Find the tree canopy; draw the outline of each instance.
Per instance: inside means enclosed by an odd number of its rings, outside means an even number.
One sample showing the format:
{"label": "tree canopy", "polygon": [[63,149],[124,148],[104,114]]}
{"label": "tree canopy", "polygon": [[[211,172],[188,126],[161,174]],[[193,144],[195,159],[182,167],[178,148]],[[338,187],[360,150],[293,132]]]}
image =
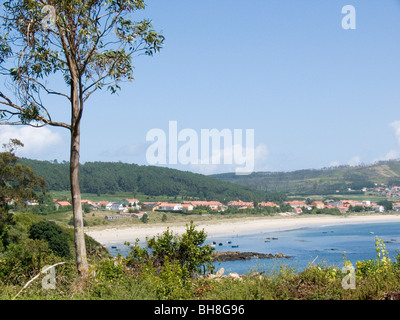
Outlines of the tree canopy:
{"label": "tree canopy", "polygon": [[18,163],[18,159],[15,155],[15,152],[18,147],[23,147],[23,144],[19,141],[14,139],[2,147],[6,150],[0,154],[0,247],[6,247],[8,244],[8,238],[7,234],[9,226],[13,224],[13,217],[9,210],[9,204],[12,200],[23,204],[27,201],[31,201],[37,198],[36,192],[41,189],[44,191],[45,182],[44,179],[37,176],[30,167]]}
{"label": "tree canopy", "polygon": [[[132,14],[145,8],[144,0],[93,0],[89,1],[75,0],[52,0],[48,1],[18,0],[4,1],[0,39],[0,74],[10,77],[15,100],[0,89],[0,101],[3,107],[0,111],[0,117],[6,124],[28,124],[39,126],[48,124],[73,129],[73,124],[56,121],[51,117],[43,97],[54,95],[65,99],[68,105],[74,98],[70,91],[77,84],[79,104],[79,113],[83,112],[83,105],[95,91],[105,88],[113,93],[120,89],[120,81],[133,80],[133,57],[143,54],[152,55],[161,49],[165,37],[153,30],[151,20],[133,21]],[[63,79],[65,86],[54,86],[59,83],[54,79]],[[52,23],[47,24],[46,17],[52,18]]]}
{"label": "tree canopy", "polygon": [[[268,193],[250,188],[219,180],[208,176],[166,168],[123,163],[90,162],[81,165],[81,172],[80,176],[82,193],[105,194],[124,192],[139,193],[151,196],[179,196],[204,200],[217,200],[222,202],[239,199],[243,201],[286,201],[286,195],[282,193]],[[59,163],[26,159],[20,159],[21,163],[32,167],[36,173],[45,179],[49,190],[56,191],[64,191],[69,189],[69,179],[68,175],[69,163]]]}

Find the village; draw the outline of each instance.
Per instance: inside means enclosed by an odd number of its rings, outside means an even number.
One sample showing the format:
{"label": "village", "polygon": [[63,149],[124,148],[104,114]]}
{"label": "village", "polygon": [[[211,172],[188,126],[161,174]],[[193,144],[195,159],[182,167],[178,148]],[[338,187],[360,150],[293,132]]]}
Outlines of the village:
{"label": "village", "polygon": [[[342,214],[355,211],[355,208],[360,208],[364,211],[379,213],[383,213],[386,211],[384,206],[368,200],[361,201],[351,200],[335,200],[315,201],[306,200],[300,201],[296,200],[284,202],[285,208],[290,208],[290,210],[285,209],[285,212],[280,211],[281,206],[273,202],[245,202],[240,200],[228,202],[226,205],[218,201],[184,201],[181,203],[157,202],[142,202],[137,199],[125,199],[120,202],[115,202],[103,201],[95,202],[88,200],[81,200],[82,206],[87,208],[92,211],[109,211],[110,215],[106,215],[105,219],[110,220],[115,220],[124,217],[128,217],[140,219],[146,214],[150,212],[169,212],[189,214],[196,209],[203,209],[207,212],[223,213],[231,208],[241,211],[268,208],[275,208],[275,210],[283,215],[296,215],[309,213],[314,209],[337,209]],[[56,208],[66,208],[71,207],[71,203],[67,201],[59,201],[54,199]],[[400,202],[398,203],[393,203],[393,211],[400,211]]]}
{"label": "village", "polygon": [[383,197],[390,198],[400,198],[400,186],[395,186],[389,187],[383,184],[379,185],[377,185],[373,188],[363,188],[362,190],[363,192],[367,192],[370,194],[375,194]]}

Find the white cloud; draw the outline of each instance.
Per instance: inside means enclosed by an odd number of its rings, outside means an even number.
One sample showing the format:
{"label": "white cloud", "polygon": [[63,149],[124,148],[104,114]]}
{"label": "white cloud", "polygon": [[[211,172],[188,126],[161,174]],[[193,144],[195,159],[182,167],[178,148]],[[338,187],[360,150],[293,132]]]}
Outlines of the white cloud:
{"label": "white cloud", "polygon": [[395,160],[400,158],[400,152],[396,150],[390,150],[385,156],[375,159],[374,162],[383,161]]}
{"label": "white cloud", "polygon": [[[258,171],[263,171],[267,170],[267,161],[269,153],[266,144],[261,144],[254,148],[249,147],[245,148],[237,144],[231,147],[220,150],[215,150],[209,159],[199,159],[199,164],[190,164],[190,170],[206,175],[231,172],[235,172],[238,170],[247,174]],[[227,163],[226,159],[232,159],[232,163]],[[221,164],[215,164],[219,162]]]}
{"label": "white cloud", "polygon": [[[395,160],[400,158],[400,151],[392,149],[385,155],[376,159],[374,159],[374,162],[383,161]],[[395,136],[398,144],[400,145],[400,121],[395,121],[389,124],[389,125],[394,131]]]}
{"label": "white cloud", "polygon": [[329,165],[329,167],[337,167],[341,165],[342,164],[338,161],[332,161]]}
{"label": "white cloud", "polygon": [[19,149],[17,153],[20,156],[36,156],[48,151],[52,148],[62,143],[62,139],[60,135],[51,131],[48,127],[39,128],[35,128],[28,126],[0,126],[0,144],[8,143],[10,139],[18,139],[24,144],[24,148]]}
{"label": "white cloud", "polygon": [[390,126],[391,127],[394,129],[398,144],[400,145],[400,121],[395,121],[391,123]]}
{"label": "white cloud", "polygon": [[362,162],[360,157],[358,156],[354,156],[356,157],[351,158],[348,162],[347,164],[351,166],[359,166]]}

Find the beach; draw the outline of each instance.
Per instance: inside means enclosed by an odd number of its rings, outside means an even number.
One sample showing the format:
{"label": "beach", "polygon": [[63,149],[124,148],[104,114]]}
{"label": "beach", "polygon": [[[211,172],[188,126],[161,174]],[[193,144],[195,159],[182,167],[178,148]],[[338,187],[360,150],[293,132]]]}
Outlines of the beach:
{"label": "beach", "polygon": [[[381,223],[400,222],[400,214],[372,214],[370,215],[330,216],[291,216],[257,217],[239,218],[218,220],[196,224],[196,230],[204,229],[209,237],[218,237],[242,235],[248,235],[260,233],[264,233],[322,226],[330,226],[348,224]],[[186,231],[186,224],[173,225],[169,223],[164,225],[138,225],[126,227],[96,228],[85,229],[86,234],[90,236],[103,245],[107,245],[128,242],[133,242],[137,239],[144,241],[146,237],[151,237],[163,233],[169,227],[174,233],[181,234]]]}

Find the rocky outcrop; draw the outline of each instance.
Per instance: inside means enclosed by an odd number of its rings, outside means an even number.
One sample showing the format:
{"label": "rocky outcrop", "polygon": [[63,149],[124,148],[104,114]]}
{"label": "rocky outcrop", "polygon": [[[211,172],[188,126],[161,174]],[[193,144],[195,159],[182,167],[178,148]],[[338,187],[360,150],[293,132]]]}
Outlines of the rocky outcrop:
{"label": "rocky outcrop", "polygon": [[258,253],[252,252],[231,252],[233,251],[222,252],[218,251],[220,252],[214,252],[213,255],[214,261],[238,261],[242,260],[259,259],[266,259],[287,258],[292,258],[289,256],[287,256],[281,253],[275,255],[271,254]]}

